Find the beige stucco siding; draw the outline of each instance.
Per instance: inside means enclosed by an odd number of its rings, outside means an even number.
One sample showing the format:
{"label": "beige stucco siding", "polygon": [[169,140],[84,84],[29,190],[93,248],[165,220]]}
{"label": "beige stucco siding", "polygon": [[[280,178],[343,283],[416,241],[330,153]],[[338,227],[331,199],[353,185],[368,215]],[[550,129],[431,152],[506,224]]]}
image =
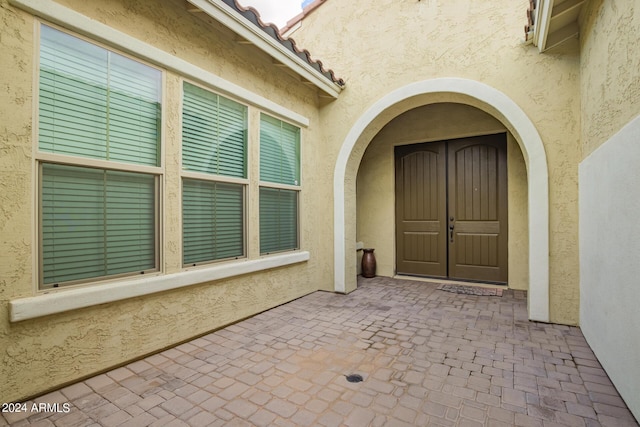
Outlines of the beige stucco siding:
{"label": "beige stucco siding", "polygon": [[[316,91],[253,46],[237,42],[237,36],[219,24],[205,21],[181,0],[108,1],[57,0],[54,4],[123,33],[127,38],[144,43],[215,78],[224,79],[226,88],[235,86],[309,121],[302,128],[302,191],[300,197],[301,246],[310,259],[277,268],[189,286],[17,322],[9,322],[9,303],[37,295],[37,205],[35,121],[38,44],[36,33],[37,18],[0,0],[0,61],[4,66],[0,82],[0,250],[5,255],[0,261],[0,401],[11,401],[34,395],[201,334],[318,289],[334,291],[334,249],[346,245],[345,292],[354,290],[356,282],[356,240],[376,249],[379,274],[392,275],[395,267],[393,146],[506,131],[508,136],[509,238],[509,286],[529,290],[530,232],[532,185],[547,180],[532,174],[524,135],[499,111],[475,98],[448,91],[430,91],[405,98],[396,95],[406,87],[439,79],[472,83],[483,93],[504,96],[527,118],[542,141],[548,173],[549,209],[549,321],[570,324],[579,323],[578,164],[640,113],[638,35],[639,9],[608,2],[590,1],[593,13],[583,17],[582,56],[539,54],[535,47],[522,43],[522,29],[527,1],[500,0],[470,4],[467,0],[371,1],[366,4],[330,0],[307,17],[293,37],[348,83],[337,100],[320,99]],[[182,263],[181,184],[181,95],[184,76],[178,68],[146,60],[163,71],[163,102],[161,194],[160,277],[185,274]],[[259,118],[266,105],[243,98],[249,114],[248,259],[259,260],[258,175],[257,163]],[[356,141],[347,154],[343,201],[336,199],[333,179],[347,140]],[[334,203],[345,211],[345,241],[334,246]],[[366,115],[390,94],[399,99],[372,117]],[[367,124],[355,137],[350,131],[363,122]],[[136,58],[135,52],[115,46],[118,51]],[[216,89],[212,83],[196,79],[196,83]],[[108,37],[100,43],[111,48]]]}
{"label": "beige stucco siding", "polygon": [[[57,3],[90,18],[109,25],[135,39],[149,44],[308,119],[309,127],[302,127],[302,190],[300,198],[301,249],[309,252],[309,260],[282,267],[125,300],[98,305],[18,322],[9,322],[9,302],[36,296],[37,240],[34,125],[37,42],[34,37],[37,19],[2,0],[0,4],[1,38],[0,61],[3,65],[0,83],[0,251],[3,255],[0,264],[0,401],[10,402],[34,395],[169,346],[314,291],[331,280],[331,237],[317,229],[330,227],[331,216],[316,214],[325,210],[325,202],[314,195],[328,193],[331,184],[322,175],[329,167],[322,161],[324,153],[319,132],[316,91],[273,65],[268,57],[256,49],[236,43],[234,35],[215,24],[208,24],[186,10],[184,2],[128,1],[92,2],[70,0]],[[159,64],[151,64],[163,70],[163,164],[161,192],[160,276],[182,272],[180,161],[182,75]],[[260,107],[249,103],[250,130],[249,134],[250,166],[248,205],[248,256],[259,260],[257,148]]]}
{"label": "beige stucco siding", "polygon": [[[532,121],[544,144],[549,176],[549,251],[550,321],[572,324],[578,324],[578,206],[577,163],[580,157],[580,125],[579,58],[575,56],[540,55],[535,48],[522,43],[523,10],[528,6],[526,2],[499,1],[475,3],[471,10],[463,0],[445,1],[397,2],[378,0],[367,3],[366,9],[354,2],[327,1],[302,22],[302,28],[293,33],[294,38],[335,68],[347,83],[347,88],[337,101],[323,108],[321,117],[326,126],[325,140],[335,154],[347,136],[352,125],[370,106],[390,92],[414,83],[432,79],[457,77],[483,83],[508,96]],[[352,167],[347,171],[345,212],[354,212],[346,221],[347,236],[356,234],[356,171],[366,148],[383,126],[399,114],[419,106],[435,102],[467,102],[444,95],[410,99],[390,108],[374,120],[360,137],[352,153]]]}
{"label": "beige stucco siding", "polygon": [[[33,201],[31,197],[32,184],[31,179],[32,173],[31,154],[32,126],[31,117],[32,113],[33,35],[33,21],[22,13],[4,5],[0,12],[0,30],[2,45],[0,52],[0,63],[4,64],[0,96],[0,107],[2,111],[2,118],[0,122],[0,215],[0,240],[3,256],[0,265],[0,292],[5,300],[21,295],[20,283],[30,283],[32,275],[32,244],[33,234],[31,216]],[[0,321],[0,333],[7,331],[5,304],[0,306],[5,314]]]}
{"label": "beige stucco siding", "polygon": [[640,6],[637,1],[597,1],[593,1],[581,25],[582,156],[580,167],[580,247],[581,282],[580,323],[585,337],[617,389],[638,420],[640,416],[640,315],[638,311],[638,289],[640,241],[640,227],[636,215],[640,207],[640,175],[637,170],[640,159],[640,27]]}
{"label": "beige stucco siding", "polygon": [[640,114],[640,31],[640,6],[637,1],[613,1],[593,0],[582,18],[580,38],[581,45],[580,64],[580,81],[582,117],[581,126],[582,154],[583,159],[611,137],[633,118]]}
{"label": "beige stucco siding", "polygon": [[508,213],[509,217],[508,230],[509,241],[508,246],[508,268],[509,273],[508,284],[509,288],[524,290],[528,289],[529,281],[529,257],[528,196],[527,176],[526,165],[523,158],[523,154],[513,136],[509,133],[507,137]]}

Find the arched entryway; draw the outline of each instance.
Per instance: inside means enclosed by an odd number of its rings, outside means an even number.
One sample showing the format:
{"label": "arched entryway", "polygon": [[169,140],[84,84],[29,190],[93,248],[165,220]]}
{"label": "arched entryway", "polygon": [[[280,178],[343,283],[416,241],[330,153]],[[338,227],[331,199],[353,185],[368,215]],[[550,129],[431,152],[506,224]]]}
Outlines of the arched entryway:
{"label": "arched entryway", "polygon": [[334,176],[334,289],[338,292],[346,292],[355,288],[356,275],[355,270],[355,179],[362,156],[373,136],[388,122],[399,114],[421,105],[444,102],[452,102],[469,105],[484,111],[499,120],[514,137],[521,149],[527,167],[529,220],[529,319],[539,321],[549,321],[549,264],[548,260],[549,244],[548,172],[545,151],[540,137],[533,124],[519,106],[502,92],[477,81],[457,78],[442,78],[413,83],[391,92],[372,105],[354,124],[343,142],[336,164]]}

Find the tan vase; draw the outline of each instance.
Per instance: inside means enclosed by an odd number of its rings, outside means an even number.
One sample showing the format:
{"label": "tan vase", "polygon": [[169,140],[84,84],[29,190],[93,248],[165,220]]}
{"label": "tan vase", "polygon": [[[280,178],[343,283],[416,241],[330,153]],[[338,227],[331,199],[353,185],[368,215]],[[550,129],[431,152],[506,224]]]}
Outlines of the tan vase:
{"label": "tan vase", "polygon": [[362,276],[366,278],[370,278],[375,277],[376,261],[373,247],[368,249],[363,249],[364,254],[363,255],[361,264]]}

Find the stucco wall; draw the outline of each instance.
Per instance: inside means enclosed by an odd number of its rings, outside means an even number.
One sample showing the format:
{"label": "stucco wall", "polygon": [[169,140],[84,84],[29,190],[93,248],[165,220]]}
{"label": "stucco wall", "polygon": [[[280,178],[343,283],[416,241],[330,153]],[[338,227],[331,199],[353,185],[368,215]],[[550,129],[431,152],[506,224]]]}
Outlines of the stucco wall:
{"label": "stucco wall", "polygon": [[[310,253],[310,261],[237,277],[13,323],[9,322],[8,301],[38,295],[34,278],[37,265],[35,241],[36,231],[35,201],[36,197],[33,125],[36,42],[34,38],[35,21],[33,16],[0,0],[0,61],[3,65],[0,82],[0,254],[0,385],[0,401],[8,402],[34,395],[212,330],[318,289],[321,283],[331,281],[331,240],[329,235],[317,231],[331,226],[331,217],[315,214],[325,209],[324,201],[314,195],[327,192],[328,183],[321,173],[329,167],[323,164],[316,91],[273,66],[272,61],[254,48],[236,43],[233,35],[216,25],[210,25],[186,11],[184,2],[128,1],[92,2],[69,0],[58,3],[196,65],[211,73],[308,118],[310,125],[302,130],[302,162],[301,231],[302,249]],[[163,275],[181,271],[180,119],[181,75],[165,69],[163,140],[164,187],[161,213],[163,221],[161,270]],[[249,192],[249,258],[259,258],[257,185],[251,185]],[[250,150],[255,159],[260,108],[250,105]],[[257,184],[255,169],[250,176],[251,183]]]}
{"label": "stucco wall", "polygon": [[581,289],[580,320],[583,333],[616,387],[635,416],[640,420],[640,314],[637,307],[640,245],[640,226],[636,217],[640,206],[640,176],[637,171],[640,160],[640,35],[640,7],[633,1],[611,2],[593,1],[582,26],[581,41],[582,132],[583,160],[580,166],[580,277]]}
{"label": "stucco wall", "polygon": [[[355,2],[328,1],[302,22],[302,27],[291,36],[336,70],[347,81],[347,88],[337,101],[322,109],[322,121],[327,124],[325,139],[330,155],[337,152],[353,124],[370,106],[390,92],[416,82],[443,77],[459,77],[483,83],[503,93],[516,103],[534,124],[543,141],[549,169],[550,269],[550,321],[571,324],[578,324],[578,205],[577,166],[580,159],[580,143],[579,57],[575,56],[540,55],[534,47],[522,45],[522,29],[527,2],[505,0],[475,3],[472,8],[464,0],[405,2],[374,0],[365,7]],[[351,155],[345,186],[346,234],[355,240],[356,195],[355,182],[357,169],[366,147],[385,124],[398,115],[412,108],[434,102],[460,101],[435,96],[422,99],[409,99],[400,105],[395,105],[375,119],[360,137]],[[348,237],[346,243],[349,254],[350,242]]]}
{"label": "stucco wall", "polygon": [[581,300],[580,315],[582,331],[609,376],[636,417],[640,417],[640,317],[638,310],[638,286],[640,274],[638,259],[640,252],[640,227],[637,220],[637,214],[640,209],[640,175],[637,170],[640,159],[640,115],[591,154],[580,164],[580,226]]}
{"label": "stucco wall", "polygon": [[581,45],[580,64],[580,80],[582,119],[581,124],[582,158],[585,158],[640,113],[640,31],[640,7],[637,1],[632,0],[614,1],[592,0],[582,19],[580,38]]}
{"label": "stucco wall", "polygon": [[528,193],[526,165],[524,161],[522,152],[512,134],[507,134],[508,213],[509,217],[508,232],[509,240],[508,249],[509,253],[508,264],[509,273],[508,280],[508,288],[524,290],[528,289],[529,281],[529,260]]}
{"label": "stucco wall", "polygon": [[[363,242],[366,247],[376,248],[377,274],[384,276],[393,276],[396,270],[395,239],[395,186],[394,146],[459,138],[507,131],[499,121],[480,110],[463,104],[441,103],[416,108],[400,115],[388,123],[374,138],[368,146],[360,164],[357,180],[357,240]],[[527,289],[528,265],[526,199],[527,194],[526,169],[520,148],[510,136],[508,144],[509,200],[513,205],[514,214],[509,216],[509,234],[514,236],[509,242],[509,286],[518,289]],[[525,216],[521,215],[521,206],[524,206]]]}

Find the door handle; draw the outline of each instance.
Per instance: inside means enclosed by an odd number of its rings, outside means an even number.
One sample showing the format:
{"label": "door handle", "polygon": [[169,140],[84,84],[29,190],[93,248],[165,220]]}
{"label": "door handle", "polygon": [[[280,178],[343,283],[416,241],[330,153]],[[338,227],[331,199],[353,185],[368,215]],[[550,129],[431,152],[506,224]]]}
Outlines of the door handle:
{"label": "door handle", "polygon": [[452,223],[451,222],[449,226],[450,238],[450,242],[453,243],[454,241],[454,224]]}

